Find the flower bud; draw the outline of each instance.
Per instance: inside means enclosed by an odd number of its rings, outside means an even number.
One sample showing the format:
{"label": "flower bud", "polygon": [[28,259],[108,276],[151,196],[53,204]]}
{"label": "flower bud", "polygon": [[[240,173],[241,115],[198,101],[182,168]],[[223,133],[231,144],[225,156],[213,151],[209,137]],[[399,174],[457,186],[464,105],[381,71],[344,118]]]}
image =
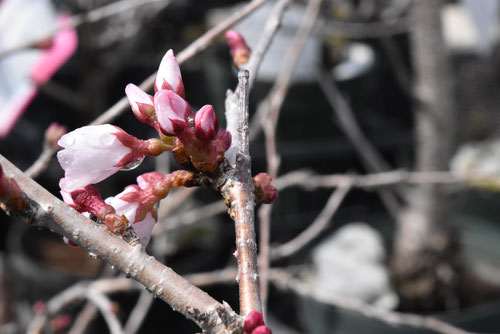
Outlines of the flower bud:
{"label": "flower bud", "polygon": [[236,67],[239,68],[246,63],[247,63],[250,56],[250,49],[246,43],[244,39],[238,32],[231,30],[227,30],[225,34],[230,48],[230,53],[233,59],[233,62]]}
{"label": "flower bud", "polygon": [[172,50],[170,48],[167,52],[161,61],[155,82],[155,91],[166,90],[170,90],[174,92],[183,98],[185,97],[184,86],[182,80],[181,72],[179,66]]}
{"label": "flower bud", "polygon": [[260,313],[254,310],[252,310],[246,317],[244,323],[244,330],[245,334],[250,334],[255,329],[260,326],[264,325],[264,322],[262,313]]}
{"label": "flower bud", "polygon": [[55,122],[54,122],[46,129],[45,134],[45,145],[53,149],[54,150],[58,150],[62,148],[57,144],[57,143],[63,135],[67,133],[67,127],[63,125],[61,125]]}
{"label": "flower bud", "polygon": [[154,101],[152,96],[144,92],[140,88],[133,84],[127,84],[125,91],[133,112],[138,120],[155,128],[158,130],[158,121],[157,121],[154,109]]}
{"label": "flower bud", "polygon": [[254,177],[253,180],[255,187],[256,198],[258,202],[261,202],[267,204],[271,203],[278,197],[278,193],[277,189],[273,186],[271,184],[272,179],[268,174],[264,173],[260,173]]}
{"label": "flower bud", "polygon": [[192,116],[192,112],[187,102],[181,97],[172,91],[170,90],[160,90],[154,95],[155,112],[162,132],[168,136],[173,136],[178,135],[190,129],[188,120],[189,116]]}
{"label": "flower bud", "polygon": [[218,131],[218,121],[213,108],[211,105],[205,105],[195,114],[194,125],[194,133],[197,139],[203,142],[208,142],[215,138]]}
{"label": "flower bud", "polygon": [[251,334],[272,334],[272,333],[271,329],[264,325],[260,326],[259,326],[252,331]]}

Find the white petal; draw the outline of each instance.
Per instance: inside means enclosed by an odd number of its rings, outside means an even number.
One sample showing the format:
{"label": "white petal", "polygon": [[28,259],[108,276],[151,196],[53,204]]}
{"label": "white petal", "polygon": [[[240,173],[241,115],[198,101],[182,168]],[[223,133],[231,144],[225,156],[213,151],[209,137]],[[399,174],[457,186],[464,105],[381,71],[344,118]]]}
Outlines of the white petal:
{"label": "white petal", "polygon": [[120,170],[120,167],[116,167],[117,163],[126,155],[131,152],[130,148],[124,146],[113,133],[123,131],[111,125],[106,124],[95,126],[86,126],[75,130],[61,137],[58,144],[65,149],[58,152],[57,156],[60,164],[65,171],[65,181],[61,189],[67,192],[71,192],[87,185],[97,183],[105,179]]}
{"label": "white petal", "polygon": [[158,73],[156,77],[156,87],[160,90],[163,84],[164,80],[171,85],[174,91],[177,89],[181,80],[181,74],[179,66],[175,57],[172,50],[168,50],[161,62],[159,68]]}

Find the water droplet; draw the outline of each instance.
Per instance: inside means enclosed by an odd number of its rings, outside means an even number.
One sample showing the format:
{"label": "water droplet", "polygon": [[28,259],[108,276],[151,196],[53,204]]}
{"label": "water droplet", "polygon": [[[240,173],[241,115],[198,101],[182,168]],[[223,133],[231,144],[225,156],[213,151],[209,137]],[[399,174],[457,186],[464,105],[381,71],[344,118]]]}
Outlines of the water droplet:
{"label": "water droplet", "polygon": [[88,253],[91,258],[96,259],[97,259],[97,255],[94,253],[90,252]]}
{"label": "water droplet", "polygon": [[111,146],[113,143],[115,138],[117,138],[114,135],[110,134],[105,134],[99,137],[99,144],[106,147],[109,146]]}
{"label": "water droplet", "polygon": [[114,270],[115,270],[115,266],[113,265],[111,265],[111,269]]}
{"label": "water droplet", "polygon": [[74,136],[70,135],[66,135],[61,138],[62,139],[62,143],[67,146],[71,146],[75,143],[75,139]]}
{"label": "water droplet", "polygon": [[131,278],[131,276],[130,272],[126,271],[128,272],[125,272],[125,276],[127,279]]}
{"label": "water droplet", "polygon": [[138,167],[142,162],[144,158],[145,157],[141,157],[137,159],[128,164],[121,168],[122,171],[132,170]]}
{"label": "water droplet", "polygon": [[159,210],[160,204],[160,202],[156,202],[154,205],[154,208],[157,210]]}

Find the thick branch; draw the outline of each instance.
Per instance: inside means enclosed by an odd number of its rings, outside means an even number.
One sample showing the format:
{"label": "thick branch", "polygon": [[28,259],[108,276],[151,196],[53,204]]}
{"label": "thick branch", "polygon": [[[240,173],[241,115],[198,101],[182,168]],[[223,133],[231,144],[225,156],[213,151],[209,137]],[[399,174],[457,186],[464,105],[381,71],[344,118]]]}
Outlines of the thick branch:
{"label": "thick branch", "polygon": [[252,310],[262,312],[259,287],[259,279],[257,269],[257,247],[255,239],[254,214],[255,203],[254,194],[254,186],[251,174],[251,159],[249,155],[248,116],[248,71],[243,70],[238,73],[238,115],[229,114],[228,117],[238,117],[238,134],[232,133],[233,140],[237,140],[238,151],[234,167],[227,172],[227,179],[220,191],[229,207],[229,213],[235,224],[238,267],[238,275],[240,302],[240,314],[245,316]]}
{"label": "thick branch", "polygon": [[147,289],[163,300],[170,304],[172,308],[195,322],[201,328],[209,332],[224,333],[231,333],[241,325],[240,318],[226,305],[222,305],[207,294],[194,286],[173,271],[145,253],[141,245],[132,246],[107,230],[101,225],[97,225],[93,222],[69,207],[31,179],[27,177],[6,159],[0,155],[0,163],[7,176],[14,178],[23,192],[29,207],[21,212],[9,211],[38,227],[45,227],[56,233],[63,235],[95,254],[143,284]]}

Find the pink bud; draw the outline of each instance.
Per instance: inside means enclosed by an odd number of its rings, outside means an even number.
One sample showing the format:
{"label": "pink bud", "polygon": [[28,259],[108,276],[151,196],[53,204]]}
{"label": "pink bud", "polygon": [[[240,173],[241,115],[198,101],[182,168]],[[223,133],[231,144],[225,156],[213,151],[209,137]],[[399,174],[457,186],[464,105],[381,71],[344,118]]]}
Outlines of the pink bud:
{"label": "pink bud", "polygon": [[260,173],[254,177],[253,180],[256,189],[255,189],[257,201],[267,204],[271,203],[278,197],[278,193],[277,189],[273,186],[271,184],[272,179],[268,174],[264,173]]}
{"label": "pink bud", "polygon": [[194,125],[194,133],[197,139],[203,142],[208,142],[212,140],[216,135],[218,131],[218,121],[213,108],[211,105],[205,105],[195,114]]}
{"label": "pink bud", "polygon": [[263,325],[261,326],[259,326],[252,331],[251,334],[272,334],[272,331],[267,326]]}
{"label": "pink bud", "polygon": [[155,82],[155,91],[166,90],[172,90],[183,98],[185,97],[184,86],[182,80],[181,72],[179,66],[172,50],[170,48],[167,52],[161,61]]}
{"label": "pink bud", "polygon": [[172,91],[170,90],[160,90],[154,95],[155,112],[162,132],[169,136],[174,136],[179,134],[190,128],[188,121],[188,119],[192,114],[189,104],[181,97]]}
{"label": "pink bud", "polygon": [[244,332],[250,334],[255,329],[260,326],[264,325],[264,322],[262,313],[260,313],[254,310],[252,310],[246,317],[244,323]]}
{"label": "pink bud", "polygon": [[82,212],[89,212],[93,214],[97,217],[102,220],[107,214],[116,213],[113,207],[105,203],[101,197],[99,191],[91,185],[87,185],[87,186],[81,189],[71,192],[71,197],[74,203],[80,208]]}
{"label": "pink bud", "polygon": [[144,92],[140,88],[133,84],[127,84],[125,91],[134,114],[139,121],[157,128],[157,124],[158,124],[154,110],[154,101],[152,96]]}
{"label": "pink bud", "polygon": [[61,148],[57,143],[62,136],[67,132],[67,127],[63,125],[61,125],[55,122],[54,122],[46,129],[45,134],[45,145],[55,150],[59,150]]}
{"label": "pink bud", "polygon": [[246,43],[244,39],[238,32],[231,30],[227,30],[225,34],[230,48],[230,53],[233,59],[234,64],[238,68],[247,62],[250,56],[250,49]]}

